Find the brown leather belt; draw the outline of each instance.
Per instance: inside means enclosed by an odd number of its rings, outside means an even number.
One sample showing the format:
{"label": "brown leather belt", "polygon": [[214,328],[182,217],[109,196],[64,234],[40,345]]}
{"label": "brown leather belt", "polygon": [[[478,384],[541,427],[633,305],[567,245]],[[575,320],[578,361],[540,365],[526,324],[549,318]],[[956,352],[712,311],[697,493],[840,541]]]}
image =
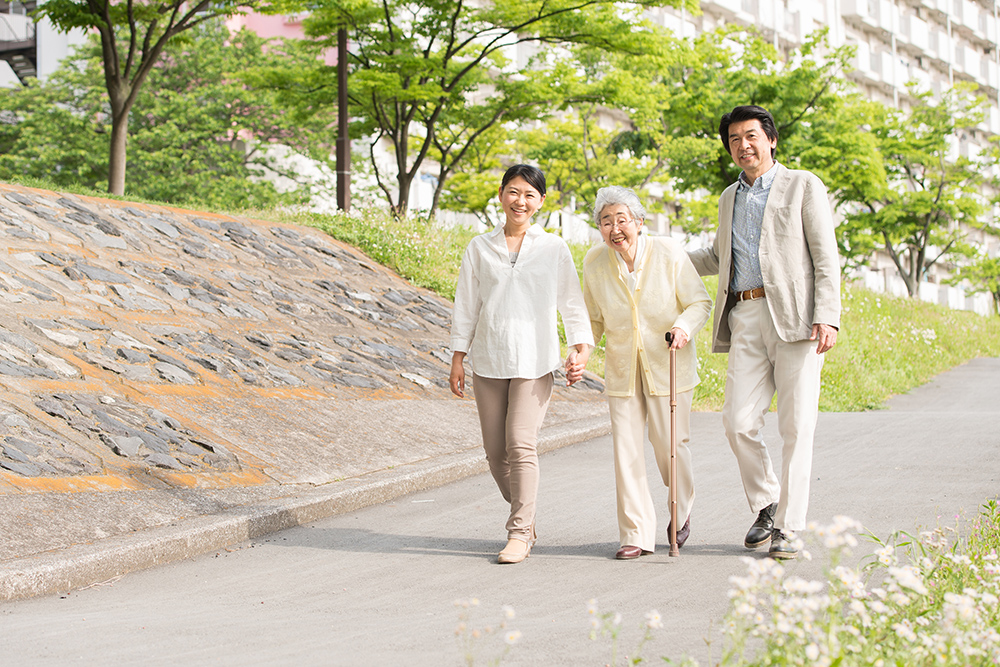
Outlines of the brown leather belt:
{"label": "brown leather belt", "polygon": [[753,289],[736,293],[736,297],[738,301],[754,300],[765,297],[765,292],[763,287]]}

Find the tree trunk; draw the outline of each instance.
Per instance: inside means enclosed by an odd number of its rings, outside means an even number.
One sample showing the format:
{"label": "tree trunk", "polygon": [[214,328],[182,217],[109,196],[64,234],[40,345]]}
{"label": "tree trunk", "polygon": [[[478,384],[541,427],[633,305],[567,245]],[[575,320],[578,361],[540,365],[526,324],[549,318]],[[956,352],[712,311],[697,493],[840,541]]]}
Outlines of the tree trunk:
{"label": "tree trunk", "polygon": [[[916,281],[911,274],[911,271],[904,267],[902,258],[900,254],[893,245],[888,235],[883,231],[884,249],[893,261],[897,269],[898,274],[904,282],[908,292],[908,296],[912,298],[916,295],[918,286]],[[913,256],[911,252],[908,256],[912,270]]]}
{"label": "tree trunk", "polygon": [[401,169],[397,176],[397,184],[399,189],[396,203],[393,207],[393,214],[398,219],[402,219],[407,215],[411,185],[414,177],[408,173],[405,169]]}
{"label": "tree trunk", "polygon": [[115,195],[124,195],[124,191],[126,172],[126,156],[128,129],[128,112],[124,111],[121,115],[113,114],[109,159],[109,175],[108,192]]}

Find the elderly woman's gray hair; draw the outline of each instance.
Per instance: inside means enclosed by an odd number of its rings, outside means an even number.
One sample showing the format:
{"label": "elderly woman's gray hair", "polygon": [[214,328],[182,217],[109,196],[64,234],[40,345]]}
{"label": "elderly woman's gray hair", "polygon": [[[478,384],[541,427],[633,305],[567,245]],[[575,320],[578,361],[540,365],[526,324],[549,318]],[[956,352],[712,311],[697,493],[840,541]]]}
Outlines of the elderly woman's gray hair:
{"label": "elderly woman's gray hair", "polygon": [[602,210],[607,206],[621,204],[627,206],[634,220],[644,221],[646,212],[634,190],[620,186],[609,186],[599,189],[594,206],[594,221],[599,227]]}

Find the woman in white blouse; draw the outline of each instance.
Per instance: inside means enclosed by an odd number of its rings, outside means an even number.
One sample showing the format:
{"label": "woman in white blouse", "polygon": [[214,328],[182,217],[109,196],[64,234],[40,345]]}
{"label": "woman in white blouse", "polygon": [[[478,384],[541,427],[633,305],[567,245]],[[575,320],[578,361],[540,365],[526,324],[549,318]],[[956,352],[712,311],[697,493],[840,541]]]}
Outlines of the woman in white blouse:
{"label": "woman in white blouse", "polygon": [[463,398],[465,386],[464,358],[469,357],[474,376],[474,388],[486,456],[493,476],[505,500],[511,504],[506,527],[508,540],[497,560],[501,563],[519,563],[527,557],[535,540],[535,512],[539,475],[536,439],[551,396],[554,370],[561,365],[556,312],[561,313],[570,350],[565,363],[569,384],[581,378],[593,343],[589,319],[572,257],[564,240],[532,223],[532,217],[544,203],[546,189],[544,173],[530,165],[515,165],[505,172],[498,192],[506,222],[472,240],[463,257],[457,286],[451,336],[452,358],[450,385],[453,394]]}
{"label": "woman in white blouse", "polygon": [[[641,232],[646,211],[631,189],[613,186],[599,189],[593,214],[605,244],[591,249],[584,260],[583,289],[595,339],[606,336],[605,388],[611,416],[620,543],[616,558],[626,561],[654,551],[656,538],[656,517],[646,475],[644,447],[646,424],[661,479],[669,486],[670,427],[669,348],[676,348],[677,410],[677,542],[680,547],[690,534],[689,515],[695,497],[689,441],[689,420],[694,386],[698,383],[695,345],[687,343],[707,321],[712,301],[681,244],[667,237],[649,237]],[[672,343],[665,342],[665,332],[672,333]]]}

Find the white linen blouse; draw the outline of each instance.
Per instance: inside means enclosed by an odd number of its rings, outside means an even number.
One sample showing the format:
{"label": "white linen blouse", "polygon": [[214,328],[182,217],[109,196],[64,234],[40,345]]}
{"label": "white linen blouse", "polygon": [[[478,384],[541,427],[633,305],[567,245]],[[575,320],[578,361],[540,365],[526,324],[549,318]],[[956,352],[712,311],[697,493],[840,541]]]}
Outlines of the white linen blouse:
{"label": "white linen blouse", "polygon": [[526,232],[516,262],[511,265],[502,225],[473,239],[465,251],[458,278],[452,324],[451,341],[452,352],[466,352],[474,373],[483,377],[499,379],[518,378],[537,379],[561,366],[556,313],[561,313],[568,345],[594,344],[589,318],[574,263],[568,247],[561,237],[546,232],[536,224],[531,224]]}

